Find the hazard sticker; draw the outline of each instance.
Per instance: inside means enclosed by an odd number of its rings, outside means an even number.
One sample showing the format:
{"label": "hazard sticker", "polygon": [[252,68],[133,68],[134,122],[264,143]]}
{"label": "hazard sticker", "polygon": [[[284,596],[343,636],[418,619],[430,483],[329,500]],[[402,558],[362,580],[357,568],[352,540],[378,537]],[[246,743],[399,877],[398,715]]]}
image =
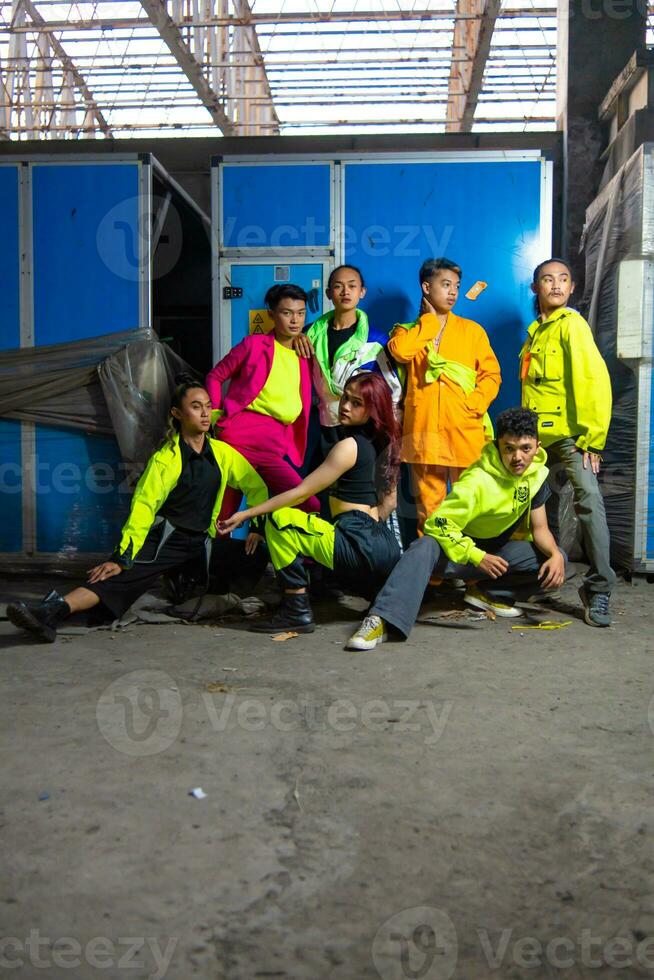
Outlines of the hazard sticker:
{"label": "hazard sticker", "polygon": [[268,334],[273,328],[273,322],[268,309],[257,309],[249,311],[249,334]]}

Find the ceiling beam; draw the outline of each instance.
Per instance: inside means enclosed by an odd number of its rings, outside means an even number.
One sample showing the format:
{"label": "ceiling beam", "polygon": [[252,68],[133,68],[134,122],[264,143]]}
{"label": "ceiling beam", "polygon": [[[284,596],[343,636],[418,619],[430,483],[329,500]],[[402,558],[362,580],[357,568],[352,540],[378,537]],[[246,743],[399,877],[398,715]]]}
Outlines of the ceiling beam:
{"label": "ceiling beam", "polygon": [[[242,16],[184,18],[178,23],[182,26],[207,26],[223,27],[298,24],[331,24],[361,22],[380,23],[452,21],[456,16],[457,20],[477,20],[478,14],[460,12],[458,3],[456,15],[450,10],[404,10],[335,11],[330,14],[312,11],[297,13],[286,12],[270,13],[252,13]],[[144,18],[96,18],[73,20],[49,21],[49,29],[74,31],[100,29],[104,30],[137,28],[148,23]],[[502,12],[502,19],[548,18],[556,24],[556,11],[551,8],[526,7],[519,9],[509,9]],[[25,29],[18,26],[17,31]]]}
{"label": "ceiling beam", "polygon": [[452,48],[465,50],[465,61],[452,63],[449,82],[449,98],[446,126],[446,132],[466,132],[471,130],[475,112],[482,86],[485,67],[489,56],[492,37],[496,21],[500,13],[501,0],[457,0],[456,18]]}
{"label": "ceiling beam", "polygon": [[[99,128],[107,138],[113,139],[113,134],[110,127],[86,81],[66,51],[58,38],[52,33],[49,38],[52,50],[61,63],[64,70],[69,72],[72,77],[74,84],[84,99],[84,107],[95,119]],[[29,16],[33,24],[37,26],[39,31],[47,24],[31,0],[21,0],[22,7]]]}
{"label": "ceiling beam", "polygon": [[196,59],[182,36],[178,26],[169,15],[163,0],[141,0],[141,4],[153,26],[155,27],[177,63],[184,72],[203,105],[207,108],[214,122],[224,135],[235,135],[235,129],[224,108],[222,99],[211,87],[206,79],[201,65]]}

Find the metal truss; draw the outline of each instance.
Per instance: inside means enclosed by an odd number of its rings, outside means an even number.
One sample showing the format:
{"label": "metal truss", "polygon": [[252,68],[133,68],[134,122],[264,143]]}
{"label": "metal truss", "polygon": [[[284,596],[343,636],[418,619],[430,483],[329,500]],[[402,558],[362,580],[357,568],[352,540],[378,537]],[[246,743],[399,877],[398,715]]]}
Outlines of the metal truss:
{"label": "metal truss", "polygon": [[210,134],[239,135],[373,131],[431,132],[499,129],[520,130],[555,128],[556,0],[451,0],[349,0],[349,9],[340,9],[335,0],[72,0],[0,0],[0,138],[24,139],[53,137]]}

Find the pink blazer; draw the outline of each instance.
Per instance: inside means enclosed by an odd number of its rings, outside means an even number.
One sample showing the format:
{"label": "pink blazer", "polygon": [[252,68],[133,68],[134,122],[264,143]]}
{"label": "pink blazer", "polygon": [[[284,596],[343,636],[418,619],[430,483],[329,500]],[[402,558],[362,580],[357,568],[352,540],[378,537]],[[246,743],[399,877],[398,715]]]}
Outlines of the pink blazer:
{"label": "pink blazer", "polygon": [[[265,384],[271,371],[274,352],[274,335],[253,334],[245,337],[207,374],[206,386],[214,408],[223,408],[226,418],[232,418],[242,411],[258,396]],[[309,416],[311,405],[311,361],[299,357],[300,367],[302,411],[294,423],[287,427],[288,448],[286,453],[293,464],[298,466],[302,464],[306,450]],[[223,400],[222,388],[224,381],[230,380],[228,391]]]}

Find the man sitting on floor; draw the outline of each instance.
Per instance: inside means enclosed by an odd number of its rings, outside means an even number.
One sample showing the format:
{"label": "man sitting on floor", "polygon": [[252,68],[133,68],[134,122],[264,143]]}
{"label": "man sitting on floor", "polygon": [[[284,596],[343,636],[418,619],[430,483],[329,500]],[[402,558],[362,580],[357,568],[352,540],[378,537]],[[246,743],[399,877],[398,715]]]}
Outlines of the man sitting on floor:
{"label": "man sitting on floor", "polygon": [[546,454],[538,439],[538,416],[529,409],[513,408],[500,413],[496,423],[496,440],[485,445],[479,460],[467,468],[437,511],[424,524],[424,536],[414,542],[394,568],[359,629],[346,644],[348,649],[368,651],[387,638],[386,629],[388,624],[404,638],[408,637],[417,616],[430,577],[470,581],[464,598],[467,603],[505,617],[520,616],[520,610],[502,599],[526,598],[535,591],[555,589],[564,582],[565,558],[548,527],[545,508],[550,492],[547,482]]}

